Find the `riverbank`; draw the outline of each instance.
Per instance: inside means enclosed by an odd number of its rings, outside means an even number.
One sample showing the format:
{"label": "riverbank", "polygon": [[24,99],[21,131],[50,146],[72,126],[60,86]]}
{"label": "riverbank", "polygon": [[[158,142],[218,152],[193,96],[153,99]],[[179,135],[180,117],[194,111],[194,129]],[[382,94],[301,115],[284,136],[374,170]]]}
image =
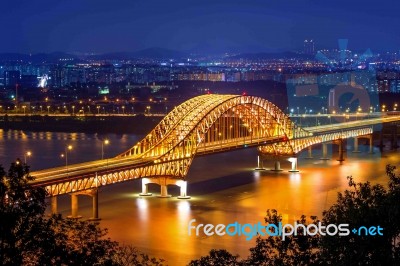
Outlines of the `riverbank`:
{"label": "riverbank", "polygon": [[93,115],[89,116],[68,116],[28,115],[2,115],[0,118],[0,129],[7,130],[24,130],[36,132],[50,131],[51,132],[73,132],[96,133],[138,134],[145,134],[151,131],[154,127],[164,116],[159,116],[129,115],[124,116],[102,115],[98,116]]}

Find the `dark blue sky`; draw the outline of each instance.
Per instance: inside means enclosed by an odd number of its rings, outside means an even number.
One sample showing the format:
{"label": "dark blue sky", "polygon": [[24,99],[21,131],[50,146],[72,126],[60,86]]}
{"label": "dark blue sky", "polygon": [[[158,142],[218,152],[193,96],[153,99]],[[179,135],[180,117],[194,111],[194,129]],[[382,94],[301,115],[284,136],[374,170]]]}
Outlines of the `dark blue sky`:
{"label": "dark blue sky", "polygon": [[337,40],[343,38],[349,39],[349,48],[355,50],[385,50],[398,51],[400,47],[400,2],[396,0],[232,0],[55,0],[2,0],[0,4],[0,17],[1,33],[0,52],[51,52],[55,51],[76,52],[74,51],[99,53],[121,51],[134,51],[145,48],[158,47],[180,50],[214,50],[267,51],[280,51],[301,49],[303,40],[311,37],[317,42],[317,48],[337,48]]}

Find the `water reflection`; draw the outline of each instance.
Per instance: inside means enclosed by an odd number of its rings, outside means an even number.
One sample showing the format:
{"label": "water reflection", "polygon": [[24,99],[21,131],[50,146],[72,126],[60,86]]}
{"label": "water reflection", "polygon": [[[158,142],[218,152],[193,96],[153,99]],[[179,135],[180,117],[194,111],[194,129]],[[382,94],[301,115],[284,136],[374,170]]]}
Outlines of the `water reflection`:
{"label": "water reflection", "polygon": [[0,147],[0,164],[7,166],[12,161],[18,158],[23,158],[26,151],[31,151],[32,155],[27,163],[31,166],[31,170],[37,170],[50,167],[62,166],[66,161],[60,158],[60,153],[64,153],[65,145],[71,144],[74,148],[68,156],[68,160],[70,164],[93,160],[101,158],[101,139],[108,138],[111,144],[104,148],[105,157],[113,157],[128,149],[142,137],[140,136],[126,134],[120,135],[111,134],[105,135],[80,133],[42,132],[28,132],[17,130],[4,130],[0,129],[0,140],[2,141]]}

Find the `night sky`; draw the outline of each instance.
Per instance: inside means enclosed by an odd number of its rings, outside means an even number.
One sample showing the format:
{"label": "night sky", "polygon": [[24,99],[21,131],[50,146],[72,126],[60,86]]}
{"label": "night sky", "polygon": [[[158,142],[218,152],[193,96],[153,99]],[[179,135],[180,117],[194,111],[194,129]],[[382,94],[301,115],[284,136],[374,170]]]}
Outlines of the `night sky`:
{"label": "night sky", "polygon": [[0,52],[16,52],[29,53],[62,51],[67,52],[90,52],[101,53],[123,51],[135,51],[146,48],[155,47],[167,48],[176,50],[205,52],[236,51],[245,52],[301,50],[304,39],[313,38],[317,44],[317,48],[336,48],[338,39],[349,39],[349,50],[363,50],[370,48],[376,51],[400,51],[400,2],[396,0],[232,0],[76,0],[1,0],[0,5],[1,41]]}

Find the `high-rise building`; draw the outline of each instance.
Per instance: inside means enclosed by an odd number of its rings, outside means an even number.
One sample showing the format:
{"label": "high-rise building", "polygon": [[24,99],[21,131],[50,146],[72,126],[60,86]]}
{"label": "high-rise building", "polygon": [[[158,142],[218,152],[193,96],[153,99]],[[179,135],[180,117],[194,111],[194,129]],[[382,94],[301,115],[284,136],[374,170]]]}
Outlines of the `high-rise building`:
{"label": "high-rise building", "polygon": [[314,55],[315,53],[315,44],[313,40],[312,39],[310,40],[305,40],[304,43],[304,54],[309,55]]}
{"label": "high-rise building", "polygon": [[20,71],[10,70],[4,72],[4,85],[7,87],[14,87],[19,83],[20,79]]}

